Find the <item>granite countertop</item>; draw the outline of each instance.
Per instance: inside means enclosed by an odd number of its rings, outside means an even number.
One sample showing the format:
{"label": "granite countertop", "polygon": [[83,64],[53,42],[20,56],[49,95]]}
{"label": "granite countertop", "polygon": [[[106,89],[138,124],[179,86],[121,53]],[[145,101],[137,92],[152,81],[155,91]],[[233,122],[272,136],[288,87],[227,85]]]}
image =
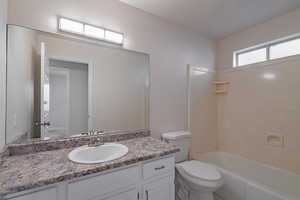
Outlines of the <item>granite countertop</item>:
{"label": "granite countertop", "polygon": [[84,164],[77,164],[69,160],[68,159],[68,153],[74,149],[74,147],[26,154],[22,155],[6,156],[0,158],[0,197],[5,195],[55,183],[72,179],[78,177],[100,172],[107,170],[124,166],[147,160],[164,156],[175,153],[180,150],[176,146],[166,143],[148,136],[138,138],[120,141],[116,143],[125,144],[129,149],[129,153],[120,159],[99,164],[94,164],[90,165]]}

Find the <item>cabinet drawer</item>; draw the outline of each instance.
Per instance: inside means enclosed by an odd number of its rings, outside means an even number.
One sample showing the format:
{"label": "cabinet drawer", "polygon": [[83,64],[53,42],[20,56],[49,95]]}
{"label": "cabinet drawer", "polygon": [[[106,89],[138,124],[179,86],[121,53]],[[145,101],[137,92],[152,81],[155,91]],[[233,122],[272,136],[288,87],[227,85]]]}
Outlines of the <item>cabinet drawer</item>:
{"label": "cabinet drawer", "polygon": [[85,200],[94,198],[111,192],[117,191],[125,187],[133,185],[138,183],[139,177],[139,173],[138,167],[134,167],[125,169],[106,174],[101,175],[70,183],[68,186],[68,200]]}
{"label": "cabinet drawer", "polygon": [[166,174],[172,172],[174,172],[175,168],[175,162],[174,157],[169,158],[163,159],[162,159],[144,164],[143,167],[143,178],[145,179],[152,178],[150,177]]}

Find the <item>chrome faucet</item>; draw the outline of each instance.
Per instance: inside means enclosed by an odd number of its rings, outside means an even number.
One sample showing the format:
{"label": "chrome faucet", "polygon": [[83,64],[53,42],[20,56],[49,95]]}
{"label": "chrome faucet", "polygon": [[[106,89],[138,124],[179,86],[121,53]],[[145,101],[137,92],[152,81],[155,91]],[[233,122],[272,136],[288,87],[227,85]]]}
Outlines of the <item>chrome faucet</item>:
{"label": "chrome faucet", "polygon": [[89,135],[92,136],[99,134],[97,133],[99,132],[95,129],[91,129],[89,132]]}
{"label": "chrome faucet", "polygon": [[[103,145],[104,145],[104,143],[102,139],[102,137],[100,137],[98,138],[90,138],[90,140],[88,146],[89,147],[97,147]],[[94,139],[96,140],[94,141],[93,139]]]}

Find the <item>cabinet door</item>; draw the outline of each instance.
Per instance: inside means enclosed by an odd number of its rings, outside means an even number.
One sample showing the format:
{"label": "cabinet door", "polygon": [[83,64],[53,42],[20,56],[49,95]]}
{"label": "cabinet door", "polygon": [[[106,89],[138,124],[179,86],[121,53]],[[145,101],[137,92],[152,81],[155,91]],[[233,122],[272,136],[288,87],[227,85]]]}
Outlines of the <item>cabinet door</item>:
{"label": "cabinet door", "polygon": [[26,194],[22,196],[11,198],[7,199],[10,200],[57,200],[57,190],[56,188],[52,188],[50,189],[44,190],[36,192],[30,193],[31,194]]}
{"label": "cabinet door", "polygon": [[144,200],[174,200],[174,182],[172,177],[168,177],[160,179],[159,179],[148,184],[144,185]]}
{"label": "cabinet door", "polygon": [[85,179],[78,181],[71,182],[68,186],[68,200],[89,200],[96,197],[100,197],[110,193],[115,194],[124,188],[129,188],[133,185],[137,185],[140,179],[138,167],[133,167],[121,170],[105,174],[103,174]]}
{"label": "cabinet door", "polygon": [[115,195],[102,199],[100,200],[138,200],[138,193],[137,189],[135,189],[125,192]]}

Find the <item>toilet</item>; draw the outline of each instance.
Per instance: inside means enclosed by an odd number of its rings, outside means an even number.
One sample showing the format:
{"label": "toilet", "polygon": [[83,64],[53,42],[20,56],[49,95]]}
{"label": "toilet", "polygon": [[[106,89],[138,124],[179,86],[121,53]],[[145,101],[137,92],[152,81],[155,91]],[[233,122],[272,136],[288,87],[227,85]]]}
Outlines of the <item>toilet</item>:
{"label": "toilet", "polygon": [[[217,189],[223,185],[223,177],[219,170],[214,166],[210,164],[194,160],[188,161],[188,157],[191,140],[191,133],[184,131],[180,131],[178,132],[171,132],[162,134],[162,139],[167,142],[176,145],[180,148],[180,152],[175,155],[177,179],[182,179],[182,181],[188,189],[189,196],[189,200],[213,200],[213,194]],[[176,181],[177,183],[180,181]]]}

